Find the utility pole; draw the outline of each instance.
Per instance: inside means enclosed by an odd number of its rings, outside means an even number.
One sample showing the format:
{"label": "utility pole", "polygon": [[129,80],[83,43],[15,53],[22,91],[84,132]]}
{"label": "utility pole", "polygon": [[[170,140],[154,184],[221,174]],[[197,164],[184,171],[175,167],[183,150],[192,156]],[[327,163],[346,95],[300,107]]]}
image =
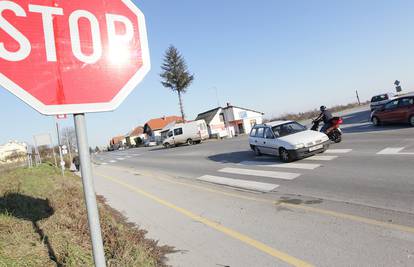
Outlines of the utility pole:
{"label": "utility pole", "polygon": [[358,90],[356,90],[356,94],[357,100],[359,105],[361,105],[360,98],[359,97]]}
{"label": "utility pole", "polygon": [[58,143],[60,159],[60,164],[61,168],[62,176],[64,176],[65,167],[65,163],[63,159],[62,147],[61,146],[60,133],[59,126],[58,122],[56,122],[56,126],[57,132]]}

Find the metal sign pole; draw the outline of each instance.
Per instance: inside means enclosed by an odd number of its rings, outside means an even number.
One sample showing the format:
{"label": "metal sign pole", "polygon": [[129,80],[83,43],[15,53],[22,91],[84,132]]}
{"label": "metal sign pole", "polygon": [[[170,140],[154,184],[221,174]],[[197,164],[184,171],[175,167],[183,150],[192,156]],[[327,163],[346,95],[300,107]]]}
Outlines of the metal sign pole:
{"label": "metal sign pole", "polygon": [[85,116],[84,114],[74,114],[74,119],[77,139],[80,162],[80,166],[83,184],[89,225],[93,251],[94,261],[96,267],[105,267],[106,265],[100,224],[99,215],[94,188],[92,177],[92,171],[86,127]]}
{"label": "metal sign pole", "polygon": [[63,158],[61,142],[60,138],[60,134],[59,125],[57,121],[56,123],[57,135],[58,140],[58,144],[60,159],[60,164],[62,175],[63,176],[64,176],[65,166],[65,164]]}

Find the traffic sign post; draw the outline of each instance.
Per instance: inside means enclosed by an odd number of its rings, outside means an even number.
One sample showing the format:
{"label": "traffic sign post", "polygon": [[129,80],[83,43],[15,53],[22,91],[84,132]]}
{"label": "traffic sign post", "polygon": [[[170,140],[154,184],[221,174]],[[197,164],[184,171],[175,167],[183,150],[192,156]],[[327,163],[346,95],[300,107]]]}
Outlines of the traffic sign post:
{"label": "traffic sign post", "polygon": [[74,119],[78,144],[80,164],[92,243],[95,266],[106,266],[97,205],[92,179],[92,170],[86,131],[85,113],[110,111],[115,110],[143,79],[150,69],[150,60],[144,15],[131,0],[92,0],[50,1],[46,3],[42,0],[19,0],[15,1],[1,0],[0,8],[0,85],[18,97],[30,106],[45,115],[74,114]]}
{"label": "traffic sign post", "polygon": [[84,195],[87,208],[87,212],[92,244],[95,266],[106,266],[105,257],[102,239],[98,208],[94,188],[92,177],[92,171],[86,127],[85,116],[84,114],[74,114],[74,120],[78,146],[80,162],[80,166],[84,190]]}

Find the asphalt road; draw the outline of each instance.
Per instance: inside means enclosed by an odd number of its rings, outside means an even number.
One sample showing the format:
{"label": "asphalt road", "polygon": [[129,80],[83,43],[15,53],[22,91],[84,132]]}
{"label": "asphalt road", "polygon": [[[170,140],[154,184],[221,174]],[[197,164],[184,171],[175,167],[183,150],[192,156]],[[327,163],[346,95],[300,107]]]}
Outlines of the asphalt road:
{"label": "asphalt road", "polygon": [[142,148],[98,154],[95,159],[98,165],[95,169],[97,192],[105,196],[113,207],[125,212],[128,218],[149,231],[149,235],[162,243],[174,246],[179,251],[169,256],[172,266],[302,266],[310,265],[321,266],[414,266],[414,129],[404,125],[385,126],[376,128],[368,122],[369,111],[360,109],[344,115],[344,139],[342,143],[333,145],[326,153],[290,164],[283,164],[273,157],[257,157],[250,151],[246,137],[206,142],[200,145],[179,147],[167,150],[158,148]]}

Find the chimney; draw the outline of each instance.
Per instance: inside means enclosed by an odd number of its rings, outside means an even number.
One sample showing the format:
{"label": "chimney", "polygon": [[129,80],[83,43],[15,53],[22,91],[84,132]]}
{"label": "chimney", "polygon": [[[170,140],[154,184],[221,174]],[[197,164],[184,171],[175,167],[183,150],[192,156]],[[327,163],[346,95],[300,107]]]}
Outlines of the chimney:
{"label": "chimney", "polygon": [[231,105],[231,103],[227,102],[227,107],[230,107]]}
{"label": "chimney", "polygon": [[162,118],[162,120],[166,120],[166,116],[164,115]]}

